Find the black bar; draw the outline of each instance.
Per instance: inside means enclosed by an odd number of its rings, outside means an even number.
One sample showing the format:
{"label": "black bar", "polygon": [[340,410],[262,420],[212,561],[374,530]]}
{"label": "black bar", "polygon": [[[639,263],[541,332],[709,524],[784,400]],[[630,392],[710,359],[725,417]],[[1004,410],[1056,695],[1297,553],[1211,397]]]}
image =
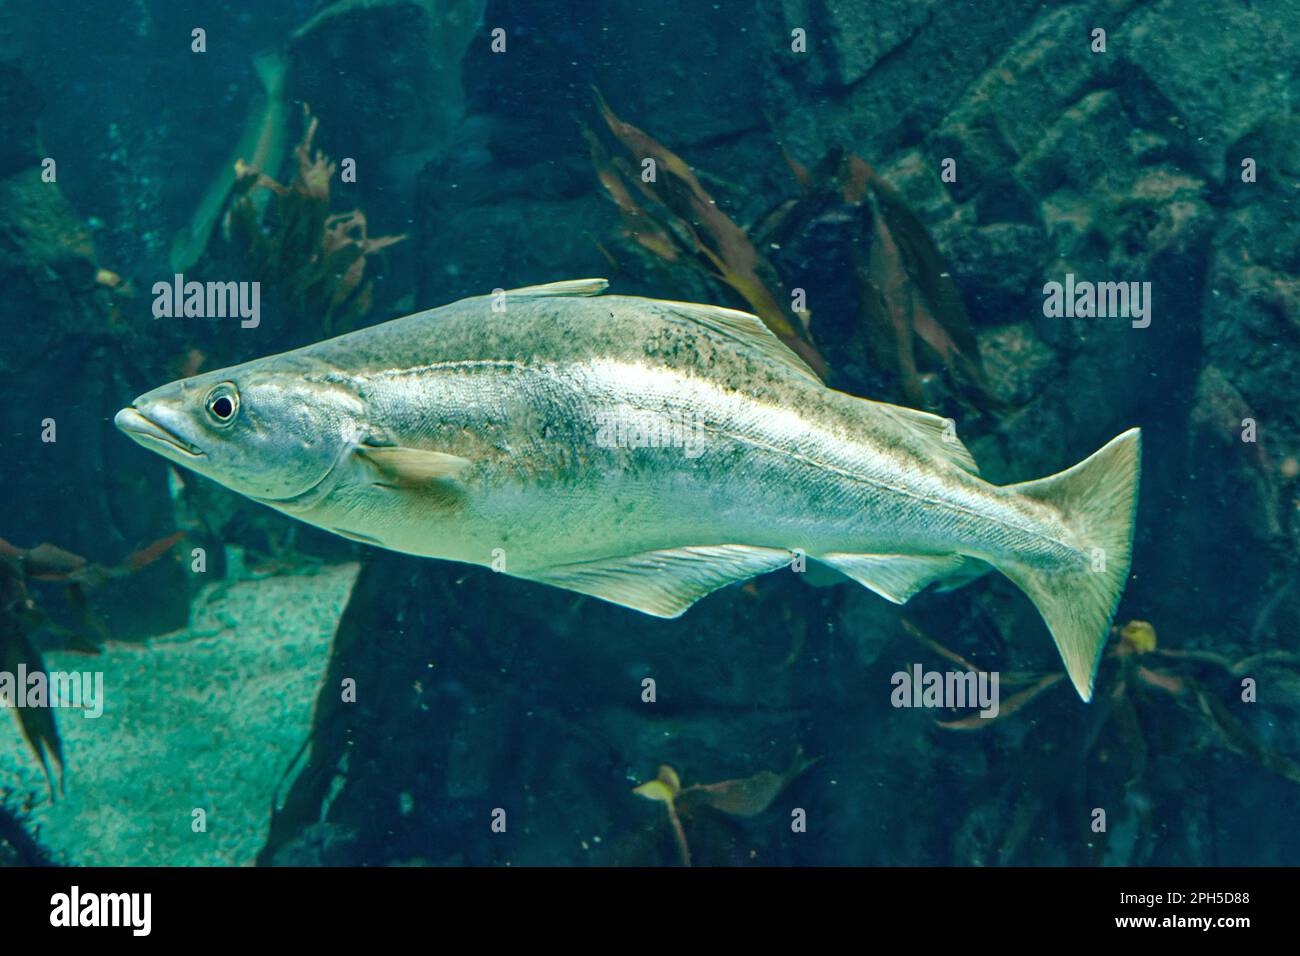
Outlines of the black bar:
{"label": "black bar", "polygon": [[[1183,938],[1194,933],[1226,943],[1254,930],[1279,931],[1288,925],[1293,871],[1281,869],[797,869],[534,870],[514,868],[455,869],[0,869],[0,899],[5,900],[4,930],[7,943],[31,936],[134,939],[133,927],[51,926],[61,893],[67,916],[76,885],[81,914],[90,914],[88,895],[149,893],[149,938],[209,944],[288,935],[301,942],[414,933],[435,938],[457,926],[493,934],[532,927],[543,935],[621,921],[625,941],[658,935],[657,925],[684,927],[686,918],[723,919],[741,934],[780,923],[823,931],[841,924],[868,939],[904,926],[923,927],[927,946],[947,938],[969,940],[971,933],[1009,938],[1028,932],[1051,933],[1043,939]],[[118,922],[143,926],[143,910],[123,911]]]}

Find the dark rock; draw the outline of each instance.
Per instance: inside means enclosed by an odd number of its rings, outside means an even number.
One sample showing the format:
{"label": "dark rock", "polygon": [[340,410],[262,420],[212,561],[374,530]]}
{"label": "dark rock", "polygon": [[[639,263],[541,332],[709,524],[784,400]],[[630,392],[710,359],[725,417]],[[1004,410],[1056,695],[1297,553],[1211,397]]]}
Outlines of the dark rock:
{"label": "dark rock", "polygon": [[26,75],[16,63],[0,62],[0,177],[7,177],[26,166],[34,165],[38,160],[37,120],[45,104],[40,90]]}
{"label": "dark rock", "polygon": [[[37,167],[0,180],[0,278],[12,313],[29,319],[7,338],[0,365],[10,392],[23,398],[0,409],[0,434],[4,435],[10,477],[6,489],[11,501],[22,504],[10,510],[2,536],[25,548],[48,541],[103,564],[113,566],[134,549],[166,535],[172,529],[164,468],[158,462],[141,471],[136,453],[111,424],[114,413],[143,389],[130,356],[129,335],[120,321],[114,294],[96,280],[98,266],[88,232],[73,212],[56,183],[44,183]],[[171,630],[186,621],[189,590],[174,563],[158,562],[141,575],[115,581],[95,599],[117,638],[137,637]],[[55,442],[42,441],[46,419],[54,420]]]}
{"label": "dark rock", "polygon": [[1244,4],[1227,0],[1161,0],[1137,10],[1109,39],[1110,50],[1123,59],[1124,69],[1142,73],[1177,112],[1170,120],[1181,133],[1204,174],[1215,175],[1224,167],[1226,147],[1277,111],[1280,103],[1295,102],[1300,93],[1300,76],[1294,68],[1294,24],[1300,8],[1294,1],[1274,4]]}
{"label": "dark rock", "polygon": [[806,32],[808,53],[803,55],[812,61],[807,68],[823,82],[849,86],[864,78],[879,61],[905,44],[930,17],[936,4],[933,0],[886,0],[868,6],[847,0],[784,0],[780,7],[785,29],[781,35],[786,47],[781,56],[790,58],[795,67],[802,67],[800,56],[790,50],[792,29],[801,28]]}
{"label": "dark rock", "polygon": [[1089,52],[1088,28],[1098,19],[1087,5],[1072,5],[1040,14],[1016,39],[992,67],[968,86],[931,136],[939,152],[958,159],[958,190],[996,187],[1020,158],[1036,150],[1047,131],[1056,124],[1064,111],[1104,79],[1109,68],[1105,56]]}
{"label": "dark rock", "polygon": [[1023,322],[981,331],[978,338],[980,352],[991,394],[1000,401],[1016,405],[1023,405],[1037,395],[1045,385],[1054,367],[1055,353],[1037,338],[1030,323]]}
{"label": "dark rock", "polygon": [[290,98],[307,102],[321,121],[320,145],[330,156],[357,158],[360,184],[366,183],[365,170],[383,170],[407,183],[420,163],[402,160],[403,154],[436,152],[450,135],[462,114],[461,62],[469,43],[478,33],[483,0],[336,0],[294,31],[288,42],[290,61],[287,85]]}
{"label": "dark rock", "polygon": [[[771,79],[768,112],[785,142],[796,144],[799,157],[812,160],[834,145],[850,146],[869,160],[921,141],[934,125],[935,117],[947,114],[973,82],[998,59],[1006,39],[1031,22],[1040,5],[1023,0],[980,0],[972,4],[937,4],[902,45],[873,62],[862,77],[839,96],[816,108],[791,106],[828,99],[820,91],[828,76],[834,76],[836,52],[812,46],[807,58],[822,57],[820,62],[789,61],[789,28],[782,17],[767,19],[767,33],[780,39],[780,46],[774,44],[770,56],[785,68]],[[911,16],[900,4],[887,9],[899,12],[898,28],[905,32]],[[862,8],[864,17],[874,16],[874,6]],[[835,7],[849,17],[849,5]],[[860,67],[870,59],[869,55],[856,60]],[[819,34],[813,29],[809,37],[815,40]]]}
{"label": "dark rock", "polygon": [[996,223],[978,228],[965,218],[955,217],[936,226],[932,232],[963,294],[968,313],[976,325],[996,323],[1028,318],[1042,311],[1042,283],[1040,279],[1045,261],[1042,226],[1017,223]]}

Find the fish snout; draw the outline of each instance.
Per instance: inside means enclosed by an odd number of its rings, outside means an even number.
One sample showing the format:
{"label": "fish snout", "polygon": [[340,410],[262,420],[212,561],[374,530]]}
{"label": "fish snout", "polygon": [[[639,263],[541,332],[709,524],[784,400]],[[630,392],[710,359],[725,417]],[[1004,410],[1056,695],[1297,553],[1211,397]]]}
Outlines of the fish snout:
{"label": "fish snout", "polygon": [[170,403],[158,401],[148,402],[143,397],[134,404],[122,409],[115,415],[114,422],[117,428],[139,443],[169,457],[189,459],[205,457],[204,451],[184,436],[189,430],[184,414]]}

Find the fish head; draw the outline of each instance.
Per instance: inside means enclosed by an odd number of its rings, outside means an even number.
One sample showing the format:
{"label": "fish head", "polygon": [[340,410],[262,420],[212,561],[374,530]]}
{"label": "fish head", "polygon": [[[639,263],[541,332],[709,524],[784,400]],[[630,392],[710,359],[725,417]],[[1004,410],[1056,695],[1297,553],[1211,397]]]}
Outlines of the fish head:
{"label": "fish head", "polygon": [[115,425],[140,444],[185,467],[242,494],[273,505],[304,496],[321,485],[355,446],[362,403],[346,384],[281,362],[272,368],[256,362],[175,381],[142,395],[115,416]]}

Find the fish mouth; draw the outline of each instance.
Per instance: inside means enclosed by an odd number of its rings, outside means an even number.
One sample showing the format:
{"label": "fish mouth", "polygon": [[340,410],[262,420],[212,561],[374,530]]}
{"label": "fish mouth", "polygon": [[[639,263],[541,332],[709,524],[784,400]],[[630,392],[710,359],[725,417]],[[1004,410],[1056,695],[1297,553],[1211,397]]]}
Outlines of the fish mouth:
{"label": "fish mouth", "polygon": [[141,413],[134,405],[118,411],[113,422],[118,428],[138,442],[147,445],[151,444],[161,445],[169,450],[191,459],[203,458],[207,455],[200,449]]}

